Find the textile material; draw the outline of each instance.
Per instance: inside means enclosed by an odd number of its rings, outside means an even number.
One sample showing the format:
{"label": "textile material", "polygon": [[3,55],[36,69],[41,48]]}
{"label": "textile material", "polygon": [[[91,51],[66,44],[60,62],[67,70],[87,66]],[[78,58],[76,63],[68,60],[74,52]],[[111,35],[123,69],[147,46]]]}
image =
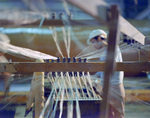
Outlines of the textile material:
{"label": "textile material", "polygon": [[4,56],[0,56],[0,62],[8,62],[7,58]]}
{"label": "textile material", "polygon": [[[110,80],[110,85],[117,85],[123,83],[124,72],[122,71],[118,71],[114,72]],[[122,62],[123,61],[122,58],[121,52],[118,46],[117,45],[116,52],[115,61],[118,62]],[[106,60],[107,50],[108,49],[104,50],[104,51],[101,56],[100,59],[100,61],[105,61]],[[103,85],[104,79],[104,72],[100,72],[102,71],[96,73],[96,75],[97,75],[101,78],[101,82]]]}
{"label": "textile material", "polygon": [[[122,84],[110,86],[109,87],[108,101],[109,107],[109,116],[112,116],[110,117],[108,118],[124,118],[125,116],[124,112],[125,110],[125,90],[123,84],[122,82]],[[100,95],[101,97],[103,96],[103,92],[102,87],[101,85],[94,82],[93,81],[93,86],[97,91]]]}
{"label": "textile material", "polygon": [[[124,88],[123,83],[124,72],[122,71],[117,71],[116,73],[115,71],[110,79],[109,91],[108,98],[108,103],[110,104],[109,113],[110,118],[123,118],[125,117],[124,112],[125,108],[124,110],[125,102],[124,100],[125,96],[125,92]],[[117,46],[116,50],[115,61],[117,62],[121,62],[123,61],[122,58],[121,52],[118,46]],[[97,76],[98,74],[101,79],[101,84],[103,87],[104,79],[104,72],[97,72],[96,74]],[[100,61],[104,61],[106,60],[107,50],[107,48],[103,53],[101,57],[100,56]],[[100,94],[103,92],[99,92]]]}
{"label": "textile material", "polygon": [[[125,90],[123,84],[122,82],[122,84],[111,86],[110,86],[109,90],[108,99],[108,103],[113,107],[115,108],[113,109],[117,109],[112,111],[113,112],[115,112],[114,115],[118,115],[114,118],[124,118],[125,116],[124,112],[125,110],[125,99],[124,101],[125,97]],[[121,114],[116,113],[118,112]]]}
{"label": "textile material", "polygon": [[10,43],[10,39],[9,38],[6,34],[0,33],[0,42],[3,42],[9,44]]}

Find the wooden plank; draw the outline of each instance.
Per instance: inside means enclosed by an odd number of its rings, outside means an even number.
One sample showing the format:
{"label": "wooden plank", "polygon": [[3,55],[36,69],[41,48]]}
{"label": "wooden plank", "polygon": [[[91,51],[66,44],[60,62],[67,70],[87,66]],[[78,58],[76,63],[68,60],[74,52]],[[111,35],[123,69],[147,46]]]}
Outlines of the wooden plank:
{"label": "wooden plank", "polygon": [[28,98],[29,92],[10,92],[9,91],[8,96],[7,95],[4,100],[4,96],[4,92],[0,92],[0,99],[2,104],[7,104],[5,103],[14,104],[22,104],[26,103]]}
{"label": "wooden plank", "polygon": [[[22,95],[27,96],[29,95],[29,92],[9,92],[8,95],[9,96],[15,95],[18,96]],[[4,96],[5,93],[4,92],[0,92],[0,96]]]}
{"label": "wooden plank", "polygon": [[134,102],[132,101],[136,102],[140,100],[148,102],[150,102],[150,98],[149,100],[150,96],[150,90],[149,89],[141,90],[136,90],[128,89],[126,90],[125,91],[125,95],[126,93],[125,97],[126,95],[125,100],[127,102]]}
{"label": "wooden plank", "polygon": [[141,33],[132,25],[126,20],[121,16],[119,16],[119,20],[121,21],[119,21],[121,26],[120,27],[121,32],[125,34],[135,40],[144,45],[145,43],[145,36]]}
{"label": "wooden plank", "polygon": [[[107,19],[106,18],[108,13],[107,12],[110,7],[105,1],[101,0],[66,0],[70,3],[81,9],[85,12],[97,19],[101,21],[104,24],[108,24],[106,23]],[[119,16],[120,27],[121,32],[132,38],[140,43],[144,45],[145,36],[140,32],[132,25],[126,20],[121,16]],[[101,10],[101,13],[98,12]],[[90,9],[89,7],[90,5]]]}
{"label": "wooden plank", "polygon": [[[148,89],[126,89],[126,94],[150,94],[150,90]],[[150,99],[149,98],[149,100],[150,100]]]}
{"label": "wooden plank", "polygon": [[[35,88],[35,118],[39,118],[41,113],[42,113],[44,106],[44,99],[45,101],[44,96],[44,72],[34,72],[35,76],[34,75],[35,82],[33,86],[32,87],[34,86]],[[43,62],[45,61],[41,59],[37,59],[36,62]]]}
{"label": "wooden plank", "polygon": [[[72,26],[83,26],[81,27],[86,26],[96,26],[101,25],[103,24],[99,21],[95,19],[86,20],[82,20],[68,19],[69,23],[68,25],[70,24]],[[64,26],[63,21],[59,19],[54,20],[52,19],[45,19],[42,25],[43,26],[57,26],[55,27],[60,26]],[[14,22],[15,21],[6,20],[1,20],[0,18],[0,26],[5,27],[16,27],[15,24],[15,22],[18,22],[16,21]],[[32,27],[30,26],[38,27],[41,21],[42,20],[37,20],[37,21],[30,23],[26,24],[22,24],[19,26],[28,27]]]}
{"label": "wooden plank", "polygon": [[[91,62],[83,63],[45,63],[27,62],[14,62],[10,63],[4,62],[6,63],[0,63],[0,72],[20,73],[24,73],[41,72],[49,72],[47,71],[56,72],[54,71],[58,72],[63,71],[61,72],[71,71],[75,72],[76,71],[87,71],[91,72],[104,71],[105,66],[105,62],[99,62],[89,63]],[[142,71],[150,71],[150,62],[117,62],[116,68],[115,71],[135,72]]]}

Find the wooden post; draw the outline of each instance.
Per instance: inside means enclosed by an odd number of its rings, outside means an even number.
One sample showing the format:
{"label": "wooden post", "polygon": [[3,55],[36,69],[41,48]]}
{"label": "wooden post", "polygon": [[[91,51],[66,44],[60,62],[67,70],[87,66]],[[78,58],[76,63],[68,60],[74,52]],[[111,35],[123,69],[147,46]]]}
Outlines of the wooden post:
{"label": "wooden post", "polygon": [[24,117],[26,117],[30,111],[32,111],[33,106],[34,106],[35,92],[35,87],[31,87],[35,85],[35,83],[34,74],[31,82],[30,92],[28,96],[28,99],[26,103],[26,109]]}
{"label": "wooden post", "polygon": [[[44,107],[44,72],[34,72],[31,85],[30,91],[26,107],[25,116],[25,118],[32,109],[33,106],[33,118],[36,117],[34,118],[39,118],[40,115]],[[45,62],[41,59],[37,59],[36,62]],[[34,102],[35,99],[35,104]]]}
{"label": "wooden post", "polygon": [[[34,85],[35,89],[35,118],[39,118],[40,115],[44,107],[44,72],[35,72],[35,83],[37,84]],[[39,59],[40,60],[36,60],[36,62],[45,62],[43,60]]]}
{"label": "wooden post", "polygon": [[106,63],[104,77],[103,98],[101,109],[101,116],[99,117],[103,118],[107,118],[108,100],[109,86],[109,82],[115,67],[115,58],[116,48],[117,42],[119,38],[120,32],[118,24],[119,26],[119,12],[116,5],[113,5],[110,10],[109,28],[109,35],[107,55],[106,59]]}

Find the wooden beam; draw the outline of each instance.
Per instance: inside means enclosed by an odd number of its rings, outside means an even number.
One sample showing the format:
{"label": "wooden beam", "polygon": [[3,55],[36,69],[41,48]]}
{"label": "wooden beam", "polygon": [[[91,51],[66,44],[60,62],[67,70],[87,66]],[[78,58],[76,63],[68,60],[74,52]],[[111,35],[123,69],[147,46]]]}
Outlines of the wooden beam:
{"label": "wooden beam", "polygon": [[28,98],[29,92],[9,92],[7,96],[6,97],[5,99],[4,96],[5,93],[4,92],[0,92],[0,99],[2,104],[10,103],[11,104],[25,104],[26,103]]}
{"label": "wooden beam", "polygon": [[121,16],[119,16],[120,28],[121,32],[124,34],[125,34],[135,40],[144,45],[145,43],[145,36],[141,33],[132,25],[126,20]]}
{"label": "wooden beam", "polygon": [[150,90],[148,89],[138,90],[140,89],[136,90],[127,89],[126,91],[125,89],[125,95],[126,93],[125,97],[126,95],[125,100],[127,102],[134,102],[132,101],[136,102],[140,100],[148,102],[150,102],[150,98],[149,100],[150,96]]}
{"label": "wooden beam", "polygon": [[[95,19],[85,20],[80,20],[68,19],[69,23],[68,25],[75,26],[81,26],[79,27],[83,26],[81,27],[86,26],[98,26],[103,24],[99,21]],[[58,27],[60,26],[64,26],[63,21],[59,19],[55,20],[56,19],[52,20],[54,19],[45,19],[43,22],[42,26],[54,26]],[[8,20],[0,20],[0,26],[5,27],[16,27],[15,23],[16,21],[17,23],[16,19],[14,23],[14,21]],[[20,25],[20,26],[27,27],[38,27],[41,21],[42,20],[38,20],[36,21],[31,23],[21,24]]]}
{"label": "wooden beam", "polygon": [[[63,71],[61,72],[71,71],[75,72],[76,71],[87,71],[91,72],[104,71],[105,66],[105,62],[97,62],[89,63],[91,62],[83,63],[45,63],[27,62],[14,62],[10,63],[6,62],[4,63],[0,63],[0,72],[20,73],[25,73],[42,72],[49,72],[47,71],[56,72],[54,71],[58,72]],[[117,62],[115,71],[135,72],[142,71],[150,71],[150,62]]]}

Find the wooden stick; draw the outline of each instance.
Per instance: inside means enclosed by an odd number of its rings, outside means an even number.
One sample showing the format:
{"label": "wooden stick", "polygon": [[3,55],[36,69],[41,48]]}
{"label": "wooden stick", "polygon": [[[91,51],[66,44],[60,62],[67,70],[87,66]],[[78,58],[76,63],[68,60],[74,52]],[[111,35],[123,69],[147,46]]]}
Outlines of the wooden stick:
{"label": "wooden stick", "polygon": [[[101,22],[95,19],[93,20],[94,19],[90,20],[79,20],[71,19],[73,20],[68,19],[68,22],[69,20],[71,26],[77,26],[81,27],[86,26],[84,27],[91,26],[96,26],[101,25],[99,26],[103,25]],[[42,26],[53,26],[57,27],[60,26],[64,26],[64,24],[62,20],[58,19],[53,20],[51,19],[45,19]],[[5,21],[0,19],[1,24],[2,22],[1,27],[10,26],[8,27],[13,27],[15,26],[15,22],[16,22],[18,21],[13,22],[15,21],[5,20]],[[21,26],[28,27],[35,26],[33,27],[38,27],[41,21],[42,20],[37,20],[37,21],[30,23],[26,24],[22,24]]]}
{"label": "wooden stick", "polygon": [[[17,62],[9,63],[5,62],[7,63],[0,63],[0,72],[4,72],[17,73],[15,74],[20,73],[24,74],[36,72],[67,72],[67,71],[69,72],[74,71],[72,72],[81,71],[81,72],[84,71],[94,72],[101,71],[106,71],[104,70],[106,63],[104,62],[96,62],[78,63],[44,63],[26,62]],[[115,71],[135,72],[138,71],[150,71],[150,62],[117,62]],[[4,69],[1,69],[2,68]]]}
{"label": "wooden stick", "polygon": [[110,22],[109,27],[110,25],[109,29],[109,33],[108,48],[106,59],[106,63],[104,76],[104,80],[103,95],[103,99],[101,109],[101,118],[108,118],[108,99],[110,79],[112,76],[112,74],[115,68],[115,63],[116,47],[117,43],[119,40],[120,33],[119,26],[119,13],[118,9],[116,5],[113,5],[110,10],[110,19],[109,24]]}

